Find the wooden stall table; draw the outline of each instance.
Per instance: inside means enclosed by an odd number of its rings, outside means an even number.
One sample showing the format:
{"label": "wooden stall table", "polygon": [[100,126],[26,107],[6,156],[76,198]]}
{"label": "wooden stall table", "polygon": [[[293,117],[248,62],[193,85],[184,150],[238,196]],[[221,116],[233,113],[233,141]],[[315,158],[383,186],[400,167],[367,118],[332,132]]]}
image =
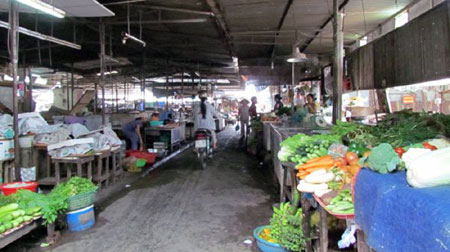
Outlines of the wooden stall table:
{"label": "wooden stall table", "polygon": [[96,162],[95,173],[93,179],[97,184],[100,192],[102,185],[103,181],[107,184],[105,185],[108,186],[110,174],[109,171],[110,167],[109,166],[110,163],[109,160],[111,156],[111,152],[108,148],[108,150],[99,151],[94,153],[95,161]]}
{"label": "wooden stall table", "polygon": [[[81,155],[79,156],[75,156],[56,158],[52,158],[52,162],[55,168],[55,177],[50,176],[39,180],[38,183],[40,185],[56,185],[62,182],[71,178],[72,174],[72,168],[75,166],[77,169],[76,175],[83,178],[83,173],[82,169],[84,164],[87,168],[86,177],[91,180],[92,174],[92,163],[94,160],[94,155]],[[61,175],[61,164],[66,166],[67,177],[62,179]]]}
{"label": "wooden stall table", "polygon": [[42,176],[42,167],[40,167],[39,156],[40,152],[41,153],[45,155],[45,168],[44,166],[45,172],[45,177],[49,177],[51,176],[50,171],[51,173],[51,158],[48,153],[47,148],[48,144],[34,144],[33,147],[34,148],[33,155],[34,165],[35,163],[36,168],[37,180],[41,174]]}
{"label": "wooden stall table", "polygon": [[319,252],[327,252],[328,250],[328,225],[327,218],[328,214],[338,219],[345,220],[349,221],[347,220],[353,221],[354,217],[354,214],[336,214],[331,212],[326,209],[326,205],[325,204],[320,198],[313,194],[314,200],[319,204],[318,208],[320,216],[319,236],[320,246]]}
{"label": "wooden stall table", "polygon": [[112,163],[111,170],[112,183],[115,184],[117,179],[119,178],[120,179],[123,173],[122,164],[122,150],[120,146],[116,146],[111,148],[111,159]]}
{"label": "wooden stall table", "polygon": [[284,169],[283,176],[283,181],[281,184],[281,194],[280,192],[281,198],[281,202],[285,202],[287,198],[291,203],[293,200],[293,196],[294,190],[297,190],[298,181],[297,183],[295,164],[291,162],[282,162],[282,168]]}

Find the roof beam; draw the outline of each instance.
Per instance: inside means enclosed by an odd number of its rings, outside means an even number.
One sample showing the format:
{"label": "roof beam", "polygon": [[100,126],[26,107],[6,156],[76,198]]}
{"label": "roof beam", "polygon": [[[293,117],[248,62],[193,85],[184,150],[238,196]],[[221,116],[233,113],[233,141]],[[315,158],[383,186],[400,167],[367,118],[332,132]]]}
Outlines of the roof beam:
{"label": "roof beam", "polygon": [[106,24],[113,25],[120,25],[135,24],[177,24],[196,23],[204,23],[210,21],[206,18],[198,18],[196,19],[183,19],[163,20],[154,20],[134,21],[129,21],[131,22],[125,21],[111,21],[106,23]]}
{"label": "roof beam", "polygon": [[230,33],[229,28],[226,22],[219,5],[216,0],[206,0],[206,2],[211,9],[214,14],[215,19],[218,27],[219,33],[223,36],[226,47],[229,52],[230,56],[234,56],[236,55],[233,49],[233,46]]}
{"label": "roof beam", "polygon": [[[285,20],[289,10],[292,5],[293,1],[294,0],[288,0],[287,2],[281,18],[279,23],[277,27],[277,31],[275,35],[274,42],[276,42],[276,39],[279,34],[279,32],[281,29]],[[272,46],[270,58],[273,59],[275,54],[275,44]]]}
{"label": "roof beam", "polygon": [[[331,14],[326,20],[320,27],[318,31],[316,31],[313,37],[306,41],[306,42],[300,49],[301,52],[304,52],[306,49],[314,40],[328,24],[330,22],[333,20],[333,15],[335,14]],[[345,0],[339,5],[338,10],[339,11],[341,11],[346,5],[349,1],[350,0]]]}
{"label": "roof beam", "polygon": [[213,12],[203,11],[193,10],[189,9],[175,8],[161,6],[143,5],[135,5],[136,7],[141,8],[148,9],[159,10],[168,11],[185,13],[192,14],[203,15],[210,16],[214,16],[214,14]]}

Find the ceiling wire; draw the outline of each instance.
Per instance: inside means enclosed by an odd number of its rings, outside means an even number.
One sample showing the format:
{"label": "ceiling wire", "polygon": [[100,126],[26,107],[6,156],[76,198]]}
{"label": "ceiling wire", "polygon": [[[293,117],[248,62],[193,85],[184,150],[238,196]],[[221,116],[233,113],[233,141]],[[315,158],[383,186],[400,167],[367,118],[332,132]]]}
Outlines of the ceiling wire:
{"label": "ceiling wire", "polygon": [[128,30],[128,34],[131,34],[130,29],[130,7],[128,2],[127,7],[127,22]]}
{"label": "ceiling wire", "polygon": [[366,16],[365,11],[364,0],[361,0],[362,10],[363,11],[364,25],[365,35],[367,32],[367,27]]}

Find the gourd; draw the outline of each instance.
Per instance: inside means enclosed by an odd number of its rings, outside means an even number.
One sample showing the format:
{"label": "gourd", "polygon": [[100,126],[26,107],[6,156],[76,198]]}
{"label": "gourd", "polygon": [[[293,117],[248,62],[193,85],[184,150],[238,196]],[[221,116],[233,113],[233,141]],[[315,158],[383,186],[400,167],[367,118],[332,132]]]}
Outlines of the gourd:
{"label": "gourd", "polygon": [[439,149],[426,154],[422,155],[416,159],[407,166],[407,180],[410,185],[414,187],[421,188],[437,186],[450,184],[450,147],[446,147],[448,148]]}

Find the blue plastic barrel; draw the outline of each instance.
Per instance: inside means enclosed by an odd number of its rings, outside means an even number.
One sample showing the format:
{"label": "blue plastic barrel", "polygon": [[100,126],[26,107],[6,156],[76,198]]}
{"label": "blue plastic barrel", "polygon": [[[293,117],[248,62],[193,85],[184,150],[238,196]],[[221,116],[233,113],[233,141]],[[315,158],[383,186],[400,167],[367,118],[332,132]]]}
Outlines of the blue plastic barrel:
{"label": "blue plastic barrel", "polygon": [[94,205],[91,205],[91,206],[78,210],[70,212],[67,212],[67,221],[69,228],[69,230],[73,232],[77,232],[85,230],[90,228],[95,224]]}

